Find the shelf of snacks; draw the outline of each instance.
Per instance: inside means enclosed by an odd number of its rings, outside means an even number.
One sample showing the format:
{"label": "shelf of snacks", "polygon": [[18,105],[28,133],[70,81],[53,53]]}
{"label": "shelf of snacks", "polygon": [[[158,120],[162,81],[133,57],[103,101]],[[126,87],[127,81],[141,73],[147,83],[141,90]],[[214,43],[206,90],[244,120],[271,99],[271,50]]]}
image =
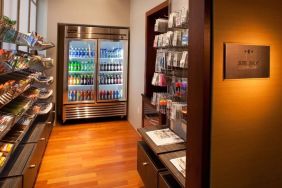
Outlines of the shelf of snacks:
{"label": "shelf of snacks", "polygon": [[37,100],[35,99],[32,100],[22,96],[19,96],[19,97],[15,99],[11,102],[3,107],[1,110],[1,112],[7,113],[13,115],[15,118],[14,123],[16,123],[23,115],[34,103]]}
{"label": "shelf of snacks", "polygon": [[10,158],[16,150],[22,140],[29,129],[30,127],[33,123],[36,117],[37,116],[31,117],[27,116],[23,116],[3,138],[0,139],[0,173],[2,172]]}
{"label": "shelf of snacks", "polygon": [[34,79],[35,83],[40,84],[44,84],[49,85],[53,84],[54,80],[54,77],[52,76],[36,75],[32,75],[30,76]]}
{"label": "shelf of snacks", "polygon": [[[39,90],[35,88],[30,88],[20,96],[14,100],[10,103],[4,106],[1,110],[3,122],[1,126],[6,126],[4,130],[2,131],[0,139],[0,174],[4,167],[12,153],[14,152],[27,131],[27,130],[32,124],[35,119],[37,114],[33,105],[37,99],[39,94]],[[3,148],[8,148],[4,151]],[[1,147],[1,142],[3,144]],[[4,120],[6,117],[6,121]]]}
{"label": "shelf of snacks", "polygon": [[4,75],[5,74],[12,73],[12,72],[24,70],[29,68],[36,69],[40,71],[54,67],[54,63],[53,59],[49,58],[45,58],[38,56],[29,56],[25,54],[18,55],[18,52],[7,51],[2,49],[0,49],[0,74]]}
{"label": "shelf of snacks", "polygon": [[55,47],[54,43],[44,41],[43,38],[36,33],[32,33],[26,34],[20,32],[14,29],[14,27],[16,24],[16,22],[5,16],[0,17],[0,42],[12,43],[21,46],[27,46],[32,49],[42,51],[40,50],[44,50]]}
{"label": "shelf of snacks", "polygon": [[10,114],[0,113],[0,139],[2,139],[11,128],[13,124],[15,117]]}
{"label": "shelf of snacks", "polygon": [[49,113],[53,108],[54,104],[51,102],[37,102],[35,103],[33,108],[37,110],[34,110],[37,112],[34,112],[38,115],[45,115]]}
{"label": "shelf of snacks", "polygon": [[[22,176],[23,170],[27,162],[37,154],[33,154],[33,148],[35,148],[38,140],[33,140],[31,144],[25,141],[26,138],[38,133],[32,129],[37,129],[39,120],[44,125],[40,128],[50,135],[54,120],[54,111],[54,104],[50,102],[54,91],[48,87],[54,82],[54,77],[45,75],[45,70],[50,69],[54,67],[54,60],[50,58],[42,57],[38,55],[33,55],[28,52],[18,51],[11,51],[0,49],[0,174],[1,178],[15,176]],[[36,33],[25,34],[17,31],[13,28],[16,22],[3,15],[0,19],[0,42],[14,43],[18,46],[27,46],[32,50],[45,50],[54,47],[53,43],[44,41],[43,38]],[[23,148],[27,152],[17,159],[17,155],[22,152]],[[42,141],[38,146],[42,147]],[[48,126],[48,130],[44,128]]]}
{"label": "shelf of snacks", "polygon": [[40,92],[38,98],[38,99],[42,100],[50,98],[52,95],[53,97],[53,90],[52,89],[40,88],[39,87]]}
{"label": "shelf of snacks", "polygon": [[30,87],[31,83],[31,79],[27,79],[23,80],[19,80],[19,81],[14,80],[10,80],[4,83],[5,84],[0,84],[0,108],[1,108],[26,91]]}

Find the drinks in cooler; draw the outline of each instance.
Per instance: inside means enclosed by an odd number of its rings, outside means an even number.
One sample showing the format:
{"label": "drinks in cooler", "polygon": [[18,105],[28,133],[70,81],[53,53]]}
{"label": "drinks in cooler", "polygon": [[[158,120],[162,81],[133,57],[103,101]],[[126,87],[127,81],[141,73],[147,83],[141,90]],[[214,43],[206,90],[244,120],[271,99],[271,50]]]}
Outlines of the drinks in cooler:
{"label": "drinks in cooler", "polygon": [[128,58],[128,40],[129,32],[128,28],[75,25],[71,24],[59,24],[58,45],[58,68],[59,72],[58,76],[57,93],[57,109],[58,117],[61,117],[63,122],[70,119],[76,119],[102,117],[117,116],[127,116],[127,92]]}
{"label": "drinks in cooler", "polygon": [[127,75],[127,69],[126,46],[127,46],[126,42],[121,40],[119,41],[103,40],[99,40],[99,57],[98,61],[99,65],[98,74],[99,78],[98,79],[99,83],[98,88],[98,101],[126,100]]}
{"label": "drinks in cooler", "polygon": [[68,61],[68,100],[70,102],[81,102],[94,101],[95,91],[95,65],[96,55],[95,50],[98,42],[89,40],[74,40],[69,42]]}

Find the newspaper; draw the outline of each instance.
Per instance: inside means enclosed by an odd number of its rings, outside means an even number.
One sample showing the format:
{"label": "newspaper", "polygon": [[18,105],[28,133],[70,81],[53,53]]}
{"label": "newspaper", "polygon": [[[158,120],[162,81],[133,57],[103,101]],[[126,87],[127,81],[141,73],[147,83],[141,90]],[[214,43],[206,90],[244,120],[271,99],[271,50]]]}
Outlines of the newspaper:
{"label": "newspaper", "polygon": [[172,131],[168,128],[164,129],[157,130],[146,132],[146,133],[152,140],[157,146],[167,145],[179,143],[183,143],[185,141],[182,139]]}
{"label": "newspaper", "polygon": [[186,177],[186,156],[183,157],[172,159],[170,161],[183,176]]}

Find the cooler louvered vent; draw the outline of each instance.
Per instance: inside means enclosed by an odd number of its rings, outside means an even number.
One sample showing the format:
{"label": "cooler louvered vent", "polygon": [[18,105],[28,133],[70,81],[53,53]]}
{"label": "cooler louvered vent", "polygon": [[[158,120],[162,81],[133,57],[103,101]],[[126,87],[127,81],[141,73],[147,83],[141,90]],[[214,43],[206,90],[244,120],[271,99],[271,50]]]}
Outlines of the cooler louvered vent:
{"label": "cooler louvered vent", "polygon": [[65,105],[64,115],[66,120],[71,119],[90,118],[102,117],[117,116],[125,116],[126,114],[126,102],[122,102],[115,105],[109,104],[104,104],[92,106],[79,106]]}

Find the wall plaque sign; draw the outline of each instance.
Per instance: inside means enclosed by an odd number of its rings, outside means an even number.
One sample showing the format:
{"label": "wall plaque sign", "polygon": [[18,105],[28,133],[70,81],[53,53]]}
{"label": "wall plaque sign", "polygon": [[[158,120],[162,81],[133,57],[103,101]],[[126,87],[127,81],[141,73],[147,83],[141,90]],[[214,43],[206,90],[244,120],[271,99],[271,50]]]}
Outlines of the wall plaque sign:
{"label": "wall plaque sign", "polygon": [[224,79],[232,79],[253,78],[268,78],[270,75],[270,46],[245,45],[233,43],[224,43],[224,62],[225,60],[224,67]]}

